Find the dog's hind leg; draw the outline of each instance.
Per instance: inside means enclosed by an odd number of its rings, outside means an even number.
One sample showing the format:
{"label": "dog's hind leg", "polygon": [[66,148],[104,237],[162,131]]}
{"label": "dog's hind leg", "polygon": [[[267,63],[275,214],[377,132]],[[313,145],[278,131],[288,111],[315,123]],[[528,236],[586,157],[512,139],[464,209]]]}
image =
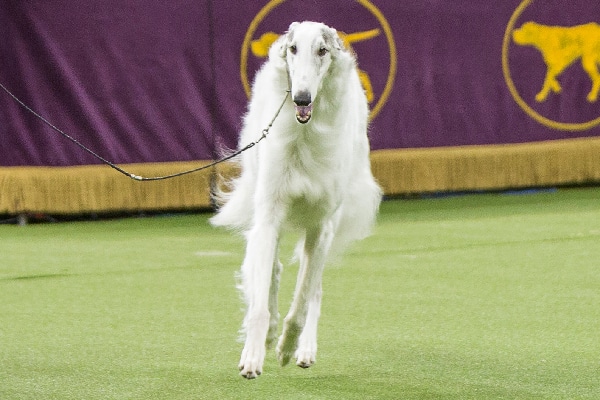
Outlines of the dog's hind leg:
{"label": "dog's hind leg", "polygon": [[310,366],[315,362],[317,345],[317,325],[320,312],[322,275],[326,257],[333,239],[333,225],[330,220],[320,228],[307,232],[304,247],[300,261],[300,267],[293,300],[290,310],[284,320],[283,331],[277,346],[278,358],[282,366],[286,365],[295,353],[297,360],[297,365],[306,368]]}
{"label": "dog's hind leg", "polygon": [[583,68],[589,76],[592,82],[592,88],[587,97],[588,102],[592,103],[597,101],[600,88],[600,73],[598,70],[599,61],[598,56],[584,56],[582,59],[582,64]]}
{"label": "dog's hind leg", "polygon": [[240,375],[249,379],[255,378],[262,373],[263,366],[266,349],[266,341],[270,323],[269,302],[271,283],[278,239],[278,229],[268,224],[256,226],[248,232],[246,253],[241,272],[242,281],[241,285],[247,307],[246,314],[244,321],[245,343],[239,363]]}
{"label": "dog's hind leg", "polygon": [[273,266],[269,296],[269,313],[270,315],[269,328],[266,341],[267,348],[271,348],[277,338],[278,332],[278,323],[279,319],[278,306],[278,294],[282,269],[282,265],[276,256]]}

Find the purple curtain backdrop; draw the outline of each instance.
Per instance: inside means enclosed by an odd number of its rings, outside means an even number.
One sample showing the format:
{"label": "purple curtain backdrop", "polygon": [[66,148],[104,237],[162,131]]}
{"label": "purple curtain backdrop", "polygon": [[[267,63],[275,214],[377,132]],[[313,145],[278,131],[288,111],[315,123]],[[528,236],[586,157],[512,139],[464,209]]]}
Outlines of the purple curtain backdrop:
{"label": "purple curtain backdrop", "polygon": [[[319,20],[353,37],[352,47],[358,57],[359,65],[372,87],[372,108],[380,107],[370,126],[372,149],[431,147],[528,142],[600,135],[600,129],[594,126],[575,131],[552,128],[533,119],[519,106],[509,91],[502,69],[503,39],[510,19],[521,5],[515,28],[530,20],[544,25],[569,26],[600,21],[600,9],[595,0],[553,0],[486,2],[478,0],[370,0],[332,0],[319,2],[277,1],[172,0],[167,2],[146,0],[0,0],[0,82],[42,115],[103,156],[118,163],[181,161],[215,158],[222,146],[234,147],[247,101],[242,76],[249,81],[264,59],[243,46],[245,36],[257,41],[266,32],[282,33],[294,20]],[[544,81],[546,66],[540,52],[532,46],[516,45],[511,39],[507,57],[515,87],[525,102],[536,112],[550,120],[576,124],[600,118],[600,103],[585,100],[592,83],[577,60],[558,78],[564,91],[550,94],[544,103],[534,100]],[[25,112],[5,93],[0,91],[0,166],[58,166],[96,164],[96,160]],[[388,23],[397,50],[390,56],[390,40],[385,36]],[[391,59],[397,60],[397,69],[390,80]],[[386,89],[390,95],[384,103],[381,99]],[[240,65],[246,56],[246,69]]]}

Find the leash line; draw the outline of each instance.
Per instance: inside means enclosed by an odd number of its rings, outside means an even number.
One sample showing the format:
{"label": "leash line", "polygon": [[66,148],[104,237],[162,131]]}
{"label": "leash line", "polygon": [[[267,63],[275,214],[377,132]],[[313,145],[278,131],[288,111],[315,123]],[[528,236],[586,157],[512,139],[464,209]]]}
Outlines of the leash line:
{"label": "leash line", "polygon": [[266,128],[262,130],[261,135],[258,139],[247,144],[247,145],[231,154],[204,166],[191,169],[168,175],[151,177],[147,177],[136,175],[125,170],[114,163],[106,159],[84,145],[75,138],[65,132],[53,124],[48,120],[31,108],[5,87],[1,82],[0,88],[16,101],[20,106],[40,120],[53,130],[72,142],[85,151],[103,163],[124,175],[136,181],[153,181],[164,180],[177,177],[204,170],[212,167],[216,165],[232,159],[256,145],[268,135],[271,128],[282,109],[290,94],[290,90],[285,90],[286,94],[274,116]]}

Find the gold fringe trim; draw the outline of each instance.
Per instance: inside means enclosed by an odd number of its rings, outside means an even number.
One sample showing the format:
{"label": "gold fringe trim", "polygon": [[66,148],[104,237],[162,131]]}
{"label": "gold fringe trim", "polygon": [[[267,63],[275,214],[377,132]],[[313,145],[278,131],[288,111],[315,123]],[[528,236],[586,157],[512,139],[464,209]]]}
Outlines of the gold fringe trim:
{"label": "gold fringe trim", "polygon": [[511,188],[540,187],[600,182],[600,138],[585,138],[518,144],[394,150],[382,150],[373,152],[371,157],[373,172],[386,194],[391,195],[433,192],[488,190],[498,190]]}
{"label": "gold fringe trim", "polygon": [[[211,169],[167,180],[141,182],[133,180],[104,165],[90,165],[67,167],[0,167],[0,213],[15,214],[30,212],[66,214],[101,212],[196,209],[210,207]],[[208,164],[208,160],[195,162],[156,163],[120,165],[124,169],[140,176],[157,176],[166,175]]]}
{"label": "gold fringe trim", "polygon": [[[600,182],[600,138],[585,138],[521,144],[415,149],[380,150],[372,152],[371,157],[373,173],[387,195],[394,195],[435,192],[482,190],[497,190],[511,188],[550,186]],[[0,167],[0,214],[39,213],[69,214],[132,211],[198,209],[211,207],[210,195],[211,181],[215,175],[232,176],[236,169],[230,164],[164,181],[141,182],[132,180],[105,166],[45,167]],[[122,165],[124,169],[141,176],[165,175],[205,165],[209,161]]]}

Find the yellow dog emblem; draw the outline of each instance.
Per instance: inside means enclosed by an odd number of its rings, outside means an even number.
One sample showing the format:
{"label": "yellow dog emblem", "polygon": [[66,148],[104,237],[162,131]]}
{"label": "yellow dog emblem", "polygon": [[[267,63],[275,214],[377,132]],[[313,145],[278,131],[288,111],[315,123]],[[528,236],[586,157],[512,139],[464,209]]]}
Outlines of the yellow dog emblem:
{"label": "yellow dog emblem", "polygon": [[541,52],[547,67],[545,79],[541,90],[536,96],[536,102],[542,102],[546,100],[550,91],[560,93],[562,89],[556,78],[569,66],[580,59],[583,68],[592,81],[592,88],[587,97],[589,103],[597,101],[600,88],[600,73],[598,69],[600,62],[600,25],[592,23],[570,27],[550,26],[543,25],[533,22],[526,22],[518,29],[514,30],[512,35],[515,43],[519,45],[529,45],[535,47]]}

